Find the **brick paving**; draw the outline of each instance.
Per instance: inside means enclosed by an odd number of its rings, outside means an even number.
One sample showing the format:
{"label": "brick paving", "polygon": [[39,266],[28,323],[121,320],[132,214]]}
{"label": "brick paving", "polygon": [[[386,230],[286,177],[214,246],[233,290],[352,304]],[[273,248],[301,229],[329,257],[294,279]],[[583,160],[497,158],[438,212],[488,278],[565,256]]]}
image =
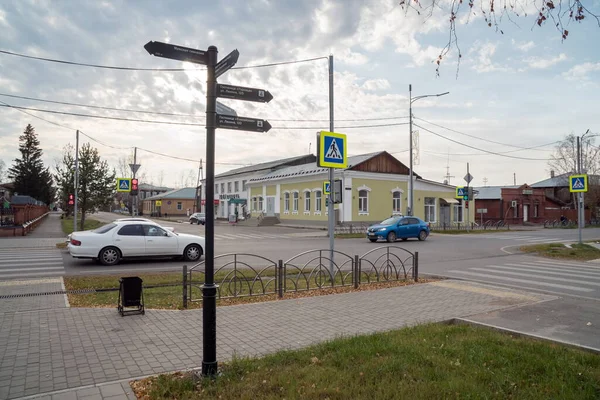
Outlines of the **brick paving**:
{"label": "brick paving", "polygon": [[[12,399],[30,396],[46,399],[124,399],[133,398],[126,379],[201,366],[202,357],[202,310],[171,311],[167,310],[147,310],[145,315],[120,316],[115,308],[96,309],[82,308],[55,308],[28,312],[0,311],[0,399]],[[553,296],[526,293],[459,281],[447,281],[436,283],[369,291],[223,307],[217,309],[217,352],[219,361],[230,360],[234,356],[258,356],[284,349],[296,349],[344,335],[354,335],[401,328],[405,326],[465,316],[554,299]]]}

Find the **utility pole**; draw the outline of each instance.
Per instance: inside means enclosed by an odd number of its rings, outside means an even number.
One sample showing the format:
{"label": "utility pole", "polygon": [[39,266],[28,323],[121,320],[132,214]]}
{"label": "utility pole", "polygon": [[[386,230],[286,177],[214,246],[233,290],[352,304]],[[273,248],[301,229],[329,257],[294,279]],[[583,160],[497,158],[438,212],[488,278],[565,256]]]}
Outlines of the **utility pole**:
{"label": "utility pole", "polygon": [[[582,224],[584,217],[584,211],[582,214],[583,208],[583,193],[577,193],[578,203],[578,236],[579,244],[582,244]],[[582,162],[581,141],[581,137],[577,135],[577,173],[580,174],[582,173]]]}
{"label": "utility pole", "polygon": [[[466,210],[466,222],[467,220],[466,229],[468,233],[470,230],[470,210],[468,207]],[[467,176],[469,176],[469,163],[467,163]],[[467,180],[467,195],[469,192],[469,184],[470,184]],[[466,201],[469,202],[469,200]],[[471,206],[472,208],[472,203]]]}
{"label": "utility pole", "polygon": [[409,165],[409,194],[407,215],[412,217],[413,213],[413,202],[414,198],[413,179],[413,126],[412,103],[412,84],[409,84],[409,156],[410,160]]}
{"label": "utility pole", "polygon": [[196,212],[200,212],[201,210],[201,201],[200,203],[201,192],[199,189],[201,180],[202,164],[202,159],[200,159],[198,175],[196,189]]}
{"label": "utility pole", "polygon": [[[134,216],[137,214],[137,195],[135,196],[131,196],[130,194],[131,204],[131,215]],[[137,147],[134,147],[134,155],[133,166],[137,165]],[[137,171],[136,167],[132,167],[132,179],[136,179],[136,171]],[[133,210],[135,209],[136,211]]]}
{"label": "utility pole", "polygon": [[515,187],[517,185],[516,180],[516,173],[513,173],[513,183]]}
{"label": "utility pole", "polygon": [[[328,224],[330,255],[330,277],[333,283],[334,279],[334,231],[335,227],[334,202],[333,204],[334,196],[334,168],[329,168],[329,176],[330,188],[328,208]],[[330,132],[334,132],[334,72],[333,55],[329,55],[329,102]]]}
{"label": "utility pole", "polygon": [[77,130],[76,133],[75,165],[74,182],[74,204],[73,227],[73,232],[77,232],[77,221],[78,199],[78,190],[79,168],[79,162],[78,164],[79,158],[78,148],[79,138],[79,130]]}

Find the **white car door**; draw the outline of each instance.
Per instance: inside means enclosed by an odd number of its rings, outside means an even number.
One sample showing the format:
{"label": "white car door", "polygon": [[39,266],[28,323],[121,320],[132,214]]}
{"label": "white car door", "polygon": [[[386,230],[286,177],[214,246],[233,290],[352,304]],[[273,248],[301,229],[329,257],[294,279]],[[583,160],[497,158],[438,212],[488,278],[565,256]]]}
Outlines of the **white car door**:
{"label": "white car door", "polygon": [[146,242],[146,255],[179,255],[178,244],[178,240],[175,234],[164,229],[156,225],[144,225],[145,238]]}
{"label": "white car door", "polygon": [[113,237],[114,243],[121,251],[124,257],[138,256],[142,256],[146,255],[146,244],[143,227],[139,224],[129,224],[121,226],[116,232]]}

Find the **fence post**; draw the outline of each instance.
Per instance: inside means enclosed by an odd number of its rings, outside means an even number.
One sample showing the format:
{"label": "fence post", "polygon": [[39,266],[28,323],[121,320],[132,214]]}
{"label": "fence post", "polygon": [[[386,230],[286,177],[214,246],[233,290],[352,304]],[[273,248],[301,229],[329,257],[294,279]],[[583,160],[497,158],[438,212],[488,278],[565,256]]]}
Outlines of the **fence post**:
{"label": "fence post", "polygon": [[279,298],[283,298],[284,277],[284,272],[283,261],[279,259],[278,263],[278,267],[277,274],[279,278],[277,284],[278,282],[278,296]]}
{"label": "fence post", "polygon": [[355,255],[354,264],[354,270],[353,274],[354,278],[354,289],[358,289],[360,280],[360,270],[359,263],[360,265],[360,260],[358,255]]}
{"label": "fence post", "polygon": [[187,281],[187,265],[183,265],[183,281],[182,279],[183,285],[183,308],[186,309],[188,308],[188,304]]}
{"label": "fence post", "polygon": [[418,282],[418,267],[419,261],[418,263],[419,256],[418,258],[419,253],[417,252],[415,252],[414,258],[413,273],[413,277],[415,282]]}

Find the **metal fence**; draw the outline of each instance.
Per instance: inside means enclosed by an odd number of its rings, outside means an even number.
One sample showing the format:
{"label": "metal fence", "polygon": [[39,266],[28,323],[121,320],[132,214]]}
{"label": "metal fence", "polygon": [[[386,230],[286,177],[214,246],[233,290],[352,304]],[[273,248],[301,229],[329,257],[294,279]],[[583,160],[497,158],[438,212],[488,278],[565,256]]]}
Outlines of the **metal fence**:
{"label": "metal fence", "polygon": [[474,222],[468,223],[439,223],[430,225],[430,229],[433,231],[460,230],[487,230],[510,229],[509,224],[502,220],[496,221],[489,220],[484,222],[483,224],[478,224]]}
{"label": "metal fence", "polygon": [[13,208],[0,208],[0,226],[13,226],[14,224],[15,209]]}
{"label": "metal fence", "polygon": [[[333,259],[329,249],[310,250],[299,254],[287,260],[272,260],[255,254],[226,254],[215,257],[215,282],[218,286],[217,299],[226,299],[276,294],[281,299],[288,293],[294,293],[332,288],[347,287],[357,288],[362,284],[413,280],[418,281],[418,252],[413,253],[399,246],[383,246],[374,249],[360,256],[334,251]],[[196,302],[202,301],[201,288],[205,281],[205,260],[188,269],[184,265],[183,274],[183,291],[184,307],[187,307],[187,301]]]}

